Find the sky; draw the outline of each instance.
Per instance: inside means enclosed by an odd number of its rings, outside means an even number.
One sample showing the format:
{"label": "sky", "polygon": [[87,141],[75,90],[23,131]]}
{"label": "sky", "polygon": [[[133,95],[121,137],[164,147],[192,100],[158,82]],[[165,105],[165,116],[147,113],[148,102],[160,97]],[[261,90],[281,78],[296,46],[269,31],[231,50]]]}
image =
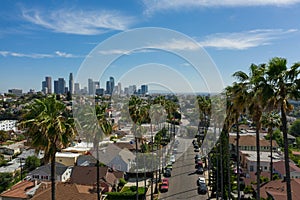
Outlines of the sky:
{"label": "sky", "polygon": [[105,82],[111,76],[115,77],[115,82],[121,82],[122,86],[148,84],[150,89],[164,88],[178,92],[199,91],[197,92],[216,91],[235,81],[231,75],[236,71],[241,70],[247,72],[252,63],[256,64],[267,63],[272,57],[282,57],[287,59],[289,66],[296,62],[300,61],[300,0],[216,0],[212,1],[200,0],[123,0],[107,1],[102,0],[86,1],[32,1],[16,1],[2,0],[0,10],[0,93],[5,93],[9,89],[18,88],[26,92],[30,89],[41,90],[42,82],[46,76],[51,76],[53,81],[61,77],[67,80],[71,71],[82,87],[87,84],[87,79],[92,78],[100,82],[101,87],[105,87]]}

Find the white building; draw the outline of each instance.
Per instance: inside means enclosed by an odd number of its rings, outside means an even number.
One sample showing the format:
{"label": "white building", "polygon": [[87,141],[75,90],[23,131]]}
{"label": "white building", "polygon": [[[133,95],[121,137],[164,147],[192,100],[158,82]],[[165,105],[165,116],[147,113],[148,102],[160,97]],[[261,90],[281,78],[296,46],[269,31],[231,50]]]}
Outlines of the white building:
{"label": "white building", "polygon": [[[255,151],[240,151],[241,163],[243,167],[247,169],[248,172],[256,172],[257,170],[257,152]],[[260,166],[262,171],[270,171],[270,152],[260,152]],[[274,152],[273,153],[273,163],[277,162],[281,160],[281,157],[278,153]]]}
{"label": "white building", "polygon": [[7,131],[11,130],[16,131],[17,129],[17,125],[16,127],[17,121],[18,120],[1,120],[0,123],[0,130]]}

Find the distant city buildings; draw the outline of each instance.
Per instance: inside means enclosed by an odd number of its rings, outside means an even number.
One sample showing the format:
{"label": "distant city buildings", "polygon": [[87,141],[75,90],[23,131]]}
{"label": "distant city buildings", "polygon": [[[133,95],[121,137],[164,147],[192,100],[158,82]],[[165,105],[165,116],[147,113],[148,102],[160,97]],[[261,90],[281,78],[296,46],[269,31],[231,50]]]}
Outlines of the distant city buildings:
{"label": "distant city buildings", "polygon": [[101,88],[100,85],[100,81],[95,81],[91,78],[90,77],[87,81],[87,88],[85,85],[82,89],[81,87],[82,87],[79,83],[75,83],[74,80],[73,73],[69,73],[68,87],[64,78],[57,78],[59,79],[53,81],[53,86],[55,87],[52,87],[52,79],[50,76],[46,76],[44,81],[42,81],[42,92],[45,94],[51,94],[52,92],[52,88],[54,88],[53,92],[56,94],[65,94],[69,92],[72,94],[93,95],[100,95],[98,96],[105,95],[135,95],[133,94],[140,95],[144,95],[148,93],[148,85],[142,85],[138,90],[136,85],[130,85],[122,90],[122,85],[119,81],[118,84],[115,84],[115,80],[112,76],[106,81],[105,88]]}
{"label": "distant city buildings", "polygon": [[16,131],[17,127],[16,129],[17,124],[17,120],[1,120],[0,123],[0,130],[6,131],[10,131],[11,130]]}
{"label": "distant city buildings", "polygon": [[23,93],[21,89],[10,89],[9,88],[8,93],[11,94],[18,96],[22,96]]}

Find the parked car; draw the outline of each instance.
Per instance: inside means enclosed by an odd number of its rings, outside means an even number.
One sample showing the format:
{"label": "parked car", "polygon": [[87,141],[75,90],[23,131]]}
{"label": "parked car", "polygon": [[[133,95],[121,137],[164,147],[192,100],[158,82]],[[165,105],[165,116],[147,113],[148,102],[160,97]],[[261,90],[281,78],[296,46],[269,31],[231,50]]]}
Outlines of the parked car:
{"label": "parked car", "polygon": [[200,150],[198,146],[194,148],[194,152],[199,152]]}
{"label": "parked car", "polygon": [[167,192],[169,188],[169,182],[167,178],[164,178],[163,180],[162,178],[162,182],[160,186],[160,191],[163,192]]}
{"label": "parked car", "polygon": [[197,182],[198,187],[201,183],[205,183],[205,178],[203,177],[198,177]]}
{"label": "parked car", "polygon": [[172,163],[171,163],[167,164],[168,165],[164,168],[166,169],[168,169],[172,170]]}
{"label": "parked car", "polygon": [[197,174],[203,174],[204,172],[204,171],[203,167],[198,167],[196,171]]}
{"label": "parked car", "polygon": [[196,154],[195,156],[195,160],[201,158],[200,154]]}
{"label": "parked car", "polygon": [[207,194],[208,190],[206,184],[204,183],[200,183],[200,185],[198,187],[198,194]]}
{"label": "parked car", "polygon": [[171,155],[170,160],[170,162],[174,163],[175,161],[175,155]]}
{"label": "parked car", "polygon": [[171,177],[171,170],[169,169],[165,169],[164,176],[167,177]]}

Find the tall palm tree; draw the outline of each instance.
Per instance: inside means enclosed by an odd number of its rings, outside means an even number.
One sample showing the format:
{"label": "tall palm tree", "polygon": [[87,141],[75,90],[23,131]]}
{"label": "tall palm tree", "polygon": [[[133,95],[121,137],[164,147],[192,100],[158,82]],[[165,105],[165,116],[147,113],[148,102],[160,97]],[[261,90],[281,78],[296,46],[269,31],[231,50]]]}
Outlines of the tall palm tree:
{"label": "tall palm tree", "polygon": [[272,182],[273,178],[273,129],[277,127],[280,127],[281,123],[280,119],[280,115],[279,114],[275,112],[270,112],[272,113],[264,113],[262,117],[262,124],[266,126],[268,129],[268,134],[270,138],[270,179]]}
{"label": "tall palm tree", "polygon": [[283,58],[275,57],[270,60],[268,64],[266,74],[267,74],[267,78],[270,83],[273,87],[274,93],[277,100],[275,103],[280,109],[283,137],[284,141],[284,145],[285,167],[286,175],[287,199],[290,200],[292,199],[292,195],[290,179],[289,156],[288,148],[287,127],[287,119],[286,117],[288,112],[292,110],[291,104],[287,101],[292,98],[298,99],[300,96],[300,80],[298,76],[299,72],[300,63],[296,63],[292,65],[288,70],[287,65],[287,60]]}
{"label": "tall palm tree", "polygon": [[74,138],[76,134],[76,130],[74,127],[74,121],[67,112],[65,104],[57,100],[55,95],[54,95],[41,99],[35,99],[33,103],[28,106],[28,112],[25,113],[20,123],[20,126],[26,129],[30,139],[31,145],[37,149],[44,150],[45,156],[46,161],[50,160],[51,164],[51,194],[52,200],[55,200],[55,156],[56,152],[60,149],[68,146],[72,138]]}
{"label": "tall palm tree", "polygon": [[240,82],[235,82],[232,87],[227,87],[227,94],[230,100],[230,104],[228,107],[230,113],[231,113],[236,125],[236,135],[237,133],[236,140],[236,152],[237,166],[236,168],[237,172],[237,176],[238,200],[240,197],[240,168],[239,147],[240,132],[239,127],[239,119],[241,115],[245,113],[246,107],[248,100],[248,95],[249,79],[248,75],[241,71],[240,71],[233,73],[233,77],[235,77]]}

